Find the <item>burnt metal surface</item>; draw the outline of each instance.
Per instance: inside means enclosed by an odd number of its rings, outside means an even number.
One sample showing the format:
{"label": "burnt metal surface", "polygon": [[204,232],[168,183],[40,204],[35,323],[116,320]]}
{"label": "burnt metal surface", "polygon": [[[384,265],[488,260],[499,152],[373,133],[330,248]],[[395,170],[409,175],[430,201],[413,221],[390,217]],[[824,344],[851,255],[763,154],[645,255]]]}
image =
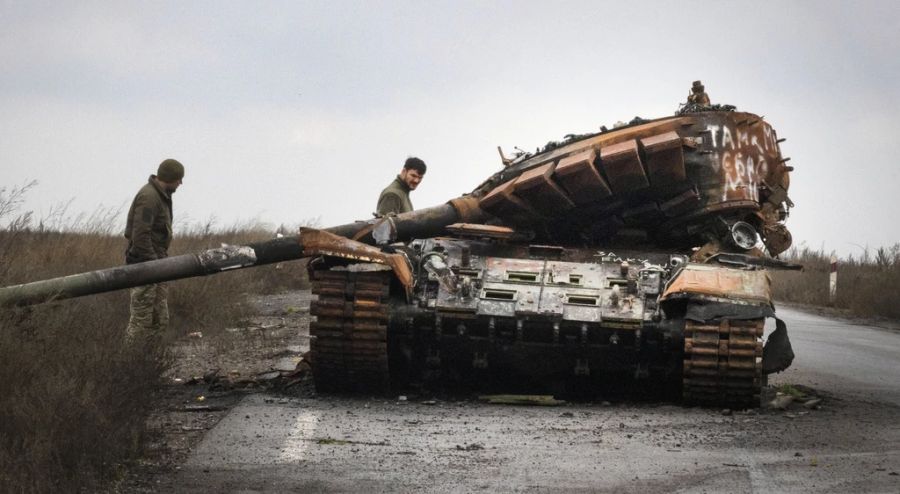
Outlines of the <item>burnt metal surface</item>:
{"label": "burnt metal surface", "polygon": [[560,159],[554,173],[554,178],[562,185],[572,201],[578,204],[589,204],[610,196],[612,193],[604,177],[600,175],[599,171],[595,164],[597,157],[595,150],[590,148]]}
{"label": "burnt metal surface", "polygon": [[[723,236],[718,223],[748,222],[755,228],[772,256],[790,247],[790,235],[783,223],[792,204],[787,195],[790,169],[781,155],[776,131],[759,116],[749,113],[713,109],[710,105],[706,110],[651,121],[586,137],[512,164],[473,192],[483,210],[511,224],[541,225],[551,237],[570,238],[575,234],[591,236],[593,241],[640,245],[641,241],[680,248],[692,247]],[[646,235],[635,237],[633,229],[645,230]],[[596,228],[597,222],[605,222],[612,228]],[[618,226],[609,218],[622,218],[623,224]]]}
{"label": "burnt metal surface", "polygon": [[455,223],[446,227],[446,230],[451,234],[462,237],[485,238],[506,239],[510,239],[514,237],[516,233],[511,227],[465,223]]}
{"label": "burnt metal surface", "polygon": [[317,318],[310,323],[311,353],[316,389],[322,392],[339,392],[344,391],[374,394],[389,392],[390,380],[388,362],[387,333],[389,285],[390,279],[389,271],[355,271],[345,269],[330,271],[313,271],[312,290],[319,298],[311,303],[310,312]]}
{"label": "burnt metal surface", "polygon": [[[445,384],[456,379],[473,379],[476,387],[501,380],[507,387],[521,381],[544,386],[580,379],[599,384],[609,372],[616,373],[668,376],[679,374],[681,354],[677,325],[658,324],[658,300],[668,269],[647,259],[629,261],[614,254],[541,245],[513,246],[484,241],[439,238],[415,241],[409,246],[419,254],[420,264],[426,267],[435,256],[454,274],[449,282],[438,272],[426,268],[419,271],[413,301],[420,308],[412,312],[395,308],[389,327],[391,360],[411,380],[435,379]],[[658,256],[654,260],[668,261],[668,257]]]}
{"label": "burnt metal surface", "polygon": [[762,375],[762,362],[763,350],[761,339],[764,329],[764,319],[737,320],[721,319],[704,322],[686,321],[684,332],[683,400],[687,403],[740,408],[759,406]]}
{"label": "burnt metal surface", "polygon": [[326,231],[309,228],[300,228],[299,237],[307,256],[327,256],[347,259],[359,262],[382,264],[391,268],[404,288],[408,291],[412,289],[413,277],[408,259],[401,253],[387,253],[380,249]]}
{"label": "burnt metal surface", "polygon": [[607,178],[614,193],[623,194],[639,190],[649,186],[649,182],[644,171],[644,166],[639,151],[637,140],[631,140],[601,148],[601,164]]}
{"label": "burnt metal surface", "polygon": [[545,215],[552,215],[571,209],[575,206],[573,202],[556,182],[551,178],[556,166],[553,162],[534,168],[525,172],[516,179],[515,185],[515,192],[520,198],[524,198]]}
{"label": "burnt metal surface", "polygon": [[[395,215],[392,219],[397,241],[407,241],[417,238],[424,238],[443,234],[446,226],[457,222],[474,223],[482,223],[490,218],[480,209],[478,199],[471,196],[465,196],[452,199],[444,204]],[[323,229],[324,231],[370,244],[375,243],[371,233],[379,219],[365,220]]]}
{"label": "burnt metal surface", "polygon": [[[380,383],[390,379],[395,389],[407,386],[444,386],[461,383],[469,389],[515,389],[527,382],[527,389],[545,391],[576,382],[596,391],[611,382],[634,381],[638,386],[678,381],[685,402],[709,406],[758,407],[763,368],[762,328],[766,317],[774,317],[769,298],[768,276],[764,271],[726,268],[688,263],[685,256],[649,255],[642,259],[589,249],[569,249],[543,245],[506,245],[494,240],[437,238],[412,241],[408,247],[413,254],[415,286],[410,303],[386,296],[387,282],[366,292],[348,267],[336,266],[314,273],[315,289],[321,299],[313,310],[325,326],[314,323],[313,335],[324,336],[325,348],[343,348],[349,358],[341,362],[335,355],[328,356],[327,388],[338,392],[359,390],[351,376],[363,372],[356,367],[359,361],[377,367]],[[677,309],[680,300],[688,303],[687,309]],[[333,332],[338,325],[345,329],[340,334]],[[368,389],[385,390],[383,384]],[[357,352],[370,351],[364,359]]]}
{"label": "burnt metal surface", "polygon": [[646,164],[649,182],[656,184],[675,184],[685,181],[687,177],[684,161],[684,141],[674,130],[666,133],[644,138],[640,140],[646,156]]}
{"label": "burnt metal surface", "polygon": [[736,300],[742,302],[770,306],[772,301],[770,277],[766,271],[752,270],[726,269],[719,266],[703,264],[687,264],[669,284],[660,300],[665,300],[682,297],[687,298],[704,298],[728,300]]}

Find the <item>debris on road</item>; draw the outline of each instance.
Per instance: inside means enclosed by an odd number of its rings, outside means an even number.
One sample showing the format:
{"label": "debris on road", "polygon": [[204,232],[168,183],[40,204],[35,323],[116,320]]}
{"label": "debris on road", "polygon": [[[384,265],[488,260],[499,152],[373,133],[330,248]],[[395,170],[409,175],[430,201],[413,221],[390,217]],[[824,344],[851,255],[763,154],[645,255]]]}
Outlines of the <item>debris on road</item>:
{"label": "debris on road", "polygon": [[813,409],[820,405],[823,399],[817,398],[803,402],[803,406],[810,409]]}
{"label": "debris on road", "polygon": [[514,405],[549,406],[557,406],[566,404],[566,401],[556,399],[550,395],[485,395],[479,396],[479,400],[484,401],[490,404]]}
{"label": "debris on road", "polygon": [[792,419],[809,414],[811,410],[819,410],[825,399],[820,396],[816,390],[807,386],[787,384],[783,384],[779,386],[769,388],[772,398],[765,402],[764,407],[770,410],[783,411],[786,418]]}
{"label": "debris on road", "polygon": [[777,395],[769,404],[769,408],[780,410],[785,410],[794,400],[794,396],[790,395]]}
{"label": "debris on road", "polygon": [[295,370],[299,364],[303,361],[303,357],[287,357],[278,360],[273,366],[273,370],[284,372],[291,372]]}
{"label": "debris on road", "polygon": [[280,378],[282,374],[280,371],[275,370],[273,371],[268,371],[257,375],[256,378],[261,381],[269,381]]}
{"label": "debris on road", "polygon": [[391,444],[385,440],[377,442],[370,442],[341,439],[337,439],[329,437],[323,438],[313,438],[308,440],[320,445],[356,445],[379,446],[388,446]]}
{"label": "debris on road", "polygon": [[456,445],[456,449],[462,451],[475,451],[484,449],[484,445],[477,443],[470,443],[472,444],[460,445]]}
{"label": "debris on road", "polygon": [[227,407],[216,405],[186,405],[182,407],[174,409],[173,411],[196,412],[211,412],[222,411],[227,410]]}
{"label": "debris on road", "polygon": [[351,441],[342,440],[331,438],[320,438],[315,440],[316,444],[325,445],[345,445],[352,444]]}

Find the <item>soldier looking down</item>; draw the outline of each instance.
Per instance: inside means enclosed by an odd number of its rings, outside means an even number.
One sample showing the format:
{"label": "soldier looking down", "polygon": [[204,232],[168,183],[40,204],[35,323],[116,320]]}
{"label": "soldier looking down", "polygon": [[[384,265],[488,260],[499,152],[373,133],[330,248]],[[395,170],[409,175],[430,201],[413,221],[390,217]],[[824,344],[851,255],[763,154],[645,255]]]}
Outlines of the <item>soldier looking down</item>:
{"label": "soldier looking down", "polygon": [[409,198],[410,191],[415,190],[423,178],[427,168],[423,160],[416,157],[409,157],[405,162],[402,170],[395,180],[382,191],[379,197],[376,209],[376,214],[381,216],[393,213],[396,214],[408,212],[413,210],[412,204]]}
{"label": "soldier looking down", "polygon": [[[149,177],[148,182],[136,194],[128,213],[125,236],[129,240],[125,255],[127,264],[133,264],[167,257],[172,238],[172,221],[173,217],[171,196],[183,182],[184,166],[175,159],[167,159],[160,163],[156,174]],[[167,287],[165,282],[138,287],[131,289],[130,318],[126,333],[131,340],[138,336],[145,338],[161,336],[167,327],[169,320],[167,301]]]}

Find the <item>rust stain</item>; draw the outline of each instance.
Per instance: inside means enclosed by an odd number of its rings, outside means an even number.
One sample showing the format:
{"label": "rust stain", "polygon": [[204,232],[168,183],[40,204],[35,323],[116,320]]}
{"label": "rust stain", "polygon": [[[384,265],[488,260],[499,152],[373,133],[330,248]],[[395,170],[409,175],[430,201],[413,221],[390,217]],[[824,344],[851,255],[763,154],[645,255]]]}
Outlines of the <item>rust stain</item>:
{"label": "rust stain", "polygon": [[510,227],[479,224],[465,223],[455,223],[445,227],[448,231],[456,235],[463,236],[471,236],[492,238],[505,239],[510,238],[515,234],[515,230]]}
{"label": "rust stain", "polygon": [[769,275],[766,271],[723,269],[721,267],[696,264],[689,264],[670,282],[660,300],[664,300],[683,295],[696,295],[730,299],[736,299],[771,304],[772,300],[771,289],[771,281]]}
{"label": "rust stain", "polygon": [[390,253],[382,252],[379,248],[321,230],[304,227],[300,228],[299,239],[303,247],[305,254],[310,256],[323,255],[381,264],[391,267],[393,271],[408,293],[411,293],[413,286],[413,274],[408,261],[404,255],[396,253]]}
{"label": "rust stain", "polygon": [[[791,237],[783,223],[792,204],[787,195],[792,167],[786,166],[775,130],[759,116],[750,113],[731,111],[707,111],[666,118],[600,134],[573,142],[514,164],[474,191],[484,210],[513,225],[553,224],[559,218],[581,217],[596,223],[615,216],[638,228],[661,232],[664,237],[687,244],[696,241],[695,232],[707,227],[709,219],[726,214],[751,220],[772,256],[791,246]],[[616,231],[595,230],[600,237],[616,235]],[[658,226],[661,215],[670,220]]]}
{"label": "rust stain", "polygon": [[484,221],[486,214],[479,206],[479,200],[472,196],[464,196],[450,199],[449,204],[456,210],[459,217],[459,221],[467,223],[471,223]]}
{"label": "rust stain", "polygon": [[578,204],[587,204],[610,196],[611,192],[608,185],[594,164],[597,159],[596,150],[589,148],[585,150],[561,159],[554,172],[554,176],[568,193],[572,201]]}

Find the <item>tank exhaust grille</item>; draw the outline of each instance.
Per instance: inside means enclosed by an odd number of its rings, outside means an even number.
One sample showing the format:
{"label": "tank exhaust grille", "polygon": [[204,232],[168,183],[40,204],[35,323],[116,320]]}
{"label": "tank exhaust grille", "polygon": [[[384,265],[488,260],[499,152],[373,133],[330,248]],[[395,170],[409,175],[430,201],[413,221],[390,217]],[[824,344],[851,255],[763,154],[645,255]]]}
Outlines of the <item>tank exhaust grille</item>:
{"label": "tank exhaust grille", "polygon": [[568,295],[566,303],[574,305],[593,306],[597,306],[599,301],[599,297],[594,296],[578,295]]}
{"label": "tank exhaust grille", "polygon": [[482,298],[491,300],[514,301],[516,298],[517,291],[513,290],[486,289],[482,293]]}
{"label": "tank exhaust grille", "polygon": [[509,281],[530,282],[533,283],[537,282],[539,277],[539,273],[532,272],[516,271],[509,271],[505,274],[507,275],[506,279]]}

